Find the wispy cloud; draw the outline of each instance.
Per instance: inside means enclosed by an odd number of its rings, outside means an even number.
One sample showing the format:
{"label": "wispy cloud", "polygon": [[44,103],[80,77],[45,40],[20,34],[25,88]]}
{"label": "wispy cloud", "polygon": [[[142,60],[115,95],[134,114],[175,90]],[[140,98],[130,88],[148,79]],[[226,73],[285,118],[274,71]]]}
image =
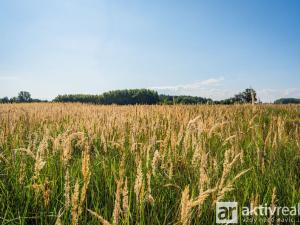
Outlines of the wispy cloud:
{"label": "wispy cloud", "polygon": [[187,95],[198,96],[216,99],[223,99],[232,96],[235,92],[232,90],[225,89],[223,86],[224,77],[220,77],[216,78],[210,78],[205,80],[199,81],[193,83],[177,85],[169,86],[162,86],[150,87],[150,89],[153,89],[158,91],[159,93],[175,95]]}
{"label": "wispy cloud", "polygon": [[263,102],[272,102],[277,99],[282,98],[300,98],[300,88],[295,88],[277,89],[270,89],[265,88],[267,89],[261,89],[257,91],[258,96],[260,97]]}
{"label": "wispy cloud", "polygon": [[162,86],[150,87],[151,89],[160,90],[179,91],[192,91],[200,89],[207,87],[211,87],[220,85],[220,84],[224,79],[224,77],[220,77],[218,78],[212,78],[205,80],[187,84],[182,85],[166,86]]}
{"label": "wispy cloud", "polygon": [[0,74],[0,80],[4,81],[17,80],[20,78],[16,76],[1,76]]}
{"label": "wispy cloud", "polygon": [[[150,87],[150,89],[158,90],[157,91],[162,94],[179,95],[186,95],[199,96],[203,97],[210,98],[217,100],[225,99],[231,97],[240,92],[243,91],[243,88],[237,89],[230,88],[223,83],[225,77],[219,77],[217,78],[212,78],[205,80],[199,81],[192,83],[179,85]],[[269,88],[264,88],[256,90],[258,96],[261,101],[266,102],[272,102],[277,99],[282,98],[292,97],[296,98],[300,98],[300,88],[273,89]]]}

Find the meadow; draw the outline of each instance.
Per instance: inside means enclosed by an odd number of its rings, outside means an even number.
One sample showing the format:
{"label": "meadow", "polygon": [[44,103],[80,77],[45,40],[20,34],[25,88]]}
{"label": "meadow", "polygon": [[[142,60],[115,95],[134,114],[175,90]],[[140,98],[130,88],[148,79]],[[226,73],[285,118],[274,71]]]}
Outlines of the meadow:
{"label": "meadow", "polygon": [[[215,224],[216,211],[215,204],[221,201],[235,201],[242,205],[255,207],[261,204],[266,204],[272,206],[295,206],[300,200],[300,105],[236,105],[226,106],[202,105],[102,106],[82,104],[44,103],[32,103],[28,104],[0,104],[0,224],[106,224],[184,224]],[[276,224],[271,217],[259,218],[254,224]],[[239,224],[246,224],[240,217]],[[299,224],[295,221],[289,224]]]}

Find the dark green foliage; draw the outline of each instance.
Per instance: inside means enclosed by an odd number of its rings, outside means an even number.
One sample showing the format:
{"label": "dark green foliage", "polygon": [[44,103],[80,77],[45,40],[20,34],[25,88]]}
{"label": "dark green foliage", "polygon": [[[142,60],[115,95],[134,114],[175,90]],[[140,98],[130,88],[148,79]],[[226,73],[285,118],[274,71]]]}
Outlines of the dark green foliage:
{"label": "dark green foliage", "polygon": [[232,98],[219,101],[213,101],[212,99],[194,96],[182,96],[162,95],[164,94],[158,95],[156,91],[145,89],[127,89],[123,90],[118,90],[106,92],[101,95],[76,94],[64,95],[59,95],[52,101],[57,102],[78,102],[83,103],[102,104],[106,105],[113,104],[123,105],[140,104],[198,104],[207,104],[211,103],[220,104],[249,103],[252,102],[252,97],[256,101],[257,99],[255,90],[251,89],[247,89],[243,92],[236,95]]}
{"label": "dark green foliage", "polygon": [[300,156],[296,156],[293,160],[291,164],[291,170],[294,175],[297,179],[297,181],[300,181]]}
{"label": "dark green foliage", "polygon": [[146,89],[133,89],[129,90],[125,89],[127,90],[121,90],[111,91],[104,93],[103,94],[103,104],[118,104],[122,105],[133,104],[156,104],[159,102],[159,98],[157,92],[155,91],[150,90]]}
{"label": "dark green foliage", "polygon": [[101,95],[97,95],[79,94],[71,94],[67,95],[68,94],[64,95],[59,95],[52,101],[57,102],[74,102],[87,103],[100,104],[102,101],[102,97]]}
{"label": "dark green foliage", "polygon": [[239,101],[242,103],[251,103],[252,101],[255,102],[257,101],[256,92],[255,90],[251,88],[246,88],[244,92],[240,93],[239,94],[235,96],[238,100]]}
{"label": "dark green foliage", "polygon": [[[226,99],[218,101],[213,101],[212,99],[195,96],[187,96],[183,95],[181,96],[165,95],[163,94],[159,95],[156,91],[145,89],[133,89],[117,90],[106,92],[101,95],[81,94],[72,94],[58,95],[52,102],[77,102],[82,103],[101,104],[105,105],[114,104],[122,105],[143,104],[147,105],[156,104],[165,104],[169,105],[174,104],[226,104],[224,105],[252,103],[252,100],[257,103],[257,95],[255,90],[251,88],[247,88],[242,92],[237,94],[233,97]],[[18,93],[18,97],[14,97],[9,99],[8,97],[0,98],[0,103],[15,103],[38,102],[47,102],[44,100],[36,99],[32,99],[30,93],[26,91],[22,91]],[[275,101],[274,104],[300,104],[300,99],[294,98],[282,98]]]}
{"label": "dark green foliage", "polygon": [[9,103],[10,101],[8,97],[3,97],[5,98],[0,99],[0,103]]}
{"label": "dark green foliage", "polygon": [[165,104],[202,104],[211,103],[214,102],[210,99],[200,97],[192,96],[177,96],[163,95],[159,95],[160,103]]}
{"label": "dark green foliage", "polygon": [[282,98],[277,100],[273,103],[276,104],[300,104],[300,99],[294,98]]}
{"label": "dark green foliage", "polygon": [[37,99],[35,99],[31,98],[31,94],[29,92],[25,91],[21,91],[20,93],[19,91],[18,97],[13,97],[9,99],[8,97],[0,98],[0,104],[3,103],[22,103],[39,102],[46,102],[48,101]]}
{"label": "dark green foliage", "polygon": [[21,91],[21,93],[20,91],[17,98],[19,102],[31,102],[32,98],[31,99],[31,94],[29,92],[25,91]]}
{"label": "dark green foliage", "polygon": [[154,104],[201,104],[212,103],[212,100],[200,97],[190,96],[178,96],[162,95],[158,95],[156,91],[145,89],[127,89],[123,90],[118,90],[106,92],[101,95],[74,94],[66,95],[59,95],[52,101],[57,102],[78,102],[83,103],[102,104],[106,105],[113,104],[123,105],[140,104],[145,104],[149,105]]}
{"label": "dark green foliage", "polygon": [[101,95],[87,95],[83,94],[69,95],[60,95],[56,97],[53,101],[56,102],[79,102],[84,103],[103,104],[107,105],[112,104],[124,105],[137,104],[158,104],[159,102],[159,97],[156,91],[149,90],[145,89],[128,89],[130,90],[124,89],[126,90],[118,90],[106,92]]}
{"label": "dark green foliage", "polygon": [[[72,103],[76,102],[81,103],[100,104],[107,105],[113,104],[122,105],[127,105],[142,104],[146,105],[159,104],[165,104],[169,105],[174,104],[235,104],[252,103],[252,97],[255,102],[257,101],[256,94],[255,90],[249,88],[243,92],[238,94],[231,98],[219,101],[213,101],[212,99],[195,96],[184,96],[186,95],[178,96],[166,95],[162,94],[160,95],[155,91],[147,89],[133,89],[117,90],[106,92],[100,95],[82,94],[72,94],[58,95],[52,102],[68,102]],[[15,103],[38,102],[46,102],[38,99],[32,99],[30,93],[26,91],[21,91],[18,95],[18,97],[14,97],[10,99],[7,97],[0,99],[0,103]]]}
{"label": "dark green foliage", "polygon": [[252,103],[252,99],[255,103],[257,100],[257,95],[255,90],[251,88],[248,88],[244,91],[240,93],[235,95],[234,97],[227,99],[219,101],[215,101],[216,104],[224,104],[228,105],[233,104],[239,104]]}

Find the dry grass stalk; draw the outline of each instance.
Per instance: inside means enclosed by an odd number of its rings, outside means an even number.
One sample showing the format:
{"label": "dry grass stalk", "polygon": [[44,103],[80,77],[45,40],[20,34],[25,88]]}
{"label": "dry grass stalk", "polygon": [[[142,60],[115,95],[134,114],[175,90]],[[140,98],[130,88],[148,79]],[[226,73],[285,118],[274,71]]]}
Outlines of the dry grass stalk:
{"label": "dry grass stalk", "polygon": [[231,169],[234,164],[238,159],[240,156],[240,154],[236,155],[230,163],[230,159],[232,152],[232,150],[230,149],[225,152],[225,156],[223,166],[223,171],[221,179],[219,186],[219,187],[223,187],[224,185],[224,183],[227,177],[228,176]]}
{"label": "dry grass stalk", "polygon": [[102,131],[101,137],[101,141],[103,146],[103,150],[106,154],[108,147],[107,149],[107,144],[106,139],[103,132]]}
{"label": "dry grass stalk", "polygon": [[[276,205],[276,187],[273,188],[273,189],[271,201],[271,207],[272,211],[275,209]],[[271,225],[273,221],[272,220],[273,215],[271,213],[268,219],[268,224],[269,224]]]}
{"label": "dry grass stalk", "polygon": [[84,149],[82,155],[82,169],[83,181],[83,185],[81,189],[80,200],[79,206],[78,209],[78,216],[80,217],[82,213],[83,209],[83,206],[85,201],[88,188],[88,187],[90,180],[90,179],[89,161],[90,161],[89,149],[87,145],[84,145]]}
{"label": "dry grass stalk", "polygon": [[229,122],[220,122],[218,123],[217,123],[211,127],[211,128],[208,133],[208,136],[209,138],[212,137],[213,133],[219,128],[221,128],[226,124]]}
{"label": "dry grass stalk", "polygon": [[50,189],[48,177],[46,177],[44,184],[44,194],[43,192],[44,202],[45,206],[48,207],[50,199]]}
{"label": "dry grass stalk", "polygon": [[20,185],[24,184],[24,182],[26,175],[26,165],[24,161],[22,160],[20,165],[19,178],[19,184],[22,184]]}
{"label": "dry grass stalk", "polygon": [[235,176],[232,180],[228,181],[227,182],[227,178],[234,164],[238,159],[240,156],[240,154],[238,154],[233,158],[231,162],[230,163],[230,159],[232,152],[232,150],[228,150],[225,152],[225,156],[223,165],[223,169],[222,178],[221,176],[220,182],[218,186],[218,191],[217,196],[214,202],[214,203],[219,201],[223,199],[226,193],[231,191],[234,189],[233,186],[234,182],[239,178],[249,171],[251,169],[247,169],[241,172]]}
{"label": "dry grass stalk", "polygon": [[266,154],[264,149],[260,149],[257,143],[255,141],[256,146],[257,156],[257,160],[258,166],[261,170],[262,173],[264,173],[265,169],[265,156]]}
{"label": "dry grass stalk", "polygon": [[123,217],[126,218],[127,218],[129,211],[128,195],[128,189],[127,178],[126,176],[124,186],[122,192],[122,203]]}
{"label": "dry grass stalk", "polygon": [[89,183],[89,180],[86,180],[86,182],[85,180],[81,189],[80,198],[79,206],[78,207],[78,217],[80,217],[83,211],[83,206],[86,199],[87,192]]}
{"label": "dry grass stalk", "polygon": [[186,186],[183,192],[182,193],[181,202],[180,221],[183,225],[187,225],[190,224],[192,209],[197,206],[200,208],[204,203],[207,198],[218,189],[216,188],[207,190],[203,192],[197,197],[193,199],[190,198],[189,191],[189,186]]}
{"label": "dry grass stalk", "polygon": [[89,209],[87,209],[88,212],[96,218],[97,218],[99,222],[100,222],[104,225],[112,225],[110,223],[101,216],[95,212]]}
{"label": "dry grass stalk", "polygon": [[122,179],[119,179],[117,182],[117,187],[115,195],[115,200],[113,214],[113,224],[117,225],[119,222],[119,217],[121,209],[120,207],[121,197],[121,193],[122,183],[123,183]]}
{"label": "dry grass stalk", "polygon": [[190,129],[192,125],[193,126],[197,121],[197,120],[201,118],[201,115],[200,115],[196,117],[195,118],[190,120],[187,125],[187,129]]}
{"label": "dry grass stalk", "polygon": [[297,146],[299,151],[300,151],[300,143],[297,138],[296,143]]}
{"label": "dry grass stalk", "polygon": [[28,148],[17,148],[19,149],[14,149],[14,151],[19,151],[24,153],[34,159],[36,158],[35,154]]}
{"label": "dry grass stalk", "polygon": [[69,135],[66,139],[63,144],[63,150],[61,155],[61,159],[63,163],[63,165],[67,166],[70,159],[71,159],[72,155],[72,141],[75,140],[77,141],[76,145],[78,146],[82,146],[84,144],[85,136],[84,138],[84,133],[80,132],[76,132]]}
{"label": "dry grass stalk", "polygon": [[61,214],[61,209],[60,209],[56,219],[55,225],[62,225],[61,219],[62,213]]}
{"label": "dry grass stalk", "polygon": [[172,180],[173,176],[173,162],[170,160],[169,164],[168,175],[169,180]]}
{"label": "dry grass stalk", "polygon": [[6,163],[8,163],[8,161],[2,153],[0,153],[0,163],[2,161]]}
{"label": "dry grass stalk", "polygon": [[235,189],[234,188],[233,186],[235,181],[237,180],[250,170],[251,169],[247,169],[243,171],[236,175],[233,179],[229,181],[225,184],[223,182],[222,186],[218,186],[218,192],[217,197],[215,201],[216,202],[221,201],[224,197],[226,193],[231,191]]}
{"label": "dry grass stalk", "polygon": [[43,168],[45,166],[46,162],[44,158],[44,156],[48,146],[48,138],[46,137],[45,136],[40,144],[35,156],[34,174],[33,179],[34,180],[36,180],[39,176],[40,172]]}
{"label": "dry grass stalk", "polygon": [[154,153],[154,155],[152,161],[152,173],[154,177],[156,173],[157,164],[159,160],[160,156],[159,152],[158,151],[157,149]]}
{"label": "dry grass stalk", "polygon": [[84,148],[82,154],[82,173],[84,181],[85,181],[89,180],[90,174],[89,167],[90,157],[89,152],[89,148],[86,143],[84,146]]}
{"label": "dry grass stalk", "polygon": [[208,159],[208,153],[204,154],[202,154],[200,167],[199,184],[199,193],[202,193],[206,187],[209,179],[208,178],[208,172],[207,174],[208,168],[208,163],[207,165]]}
{"label": "dry grass stalk", "polygon": [[232,135],[225,139],[223,145],[224,146],[233,139],[237,137],[237,135],[235,134],[233,135]]}
{"label": "dry grass stalk", "polygon": [[34,182],[31,186],[32,188],[35,192],[35,197],[37,198],[42,191],[43,193],[43,184],[38,184]]}
{"label": "dry grass stalk", "polygon": [[79,182],[77,178],[74,189],[72,196],[72,225],[77,225],[78,223],[78,206],[79,190]]}
{"label": "dry grass stalk", "polygon": [[62,225],[61,218],[58,216],[56,220],[55,225]]}
{"label": "dry grass stalk", "polygon": [[137,204],[141,204],[140,203],[142,200],[142,195],[141,197],[143,185],[143,179],[142,166],[142,162],[140,159],[139,164],[137,170],[136,178],[135,180],[134,191],[136,195],[136,198]]}
{"label": "dry grass stalk", "polygon": [[200,195],[190,202],[190,206],[193,207],[198,206],[202,206],[205,200],[213,193],[218,189],[216,188],[212,188],[214,189],[209,189],[205,191],[203,191]]}
{"label": "dry grass stalk", "polygon": [[199,164],[200,161],[201,163],[201,149],[200,144],[198,144],[195,149],[192,160],[192,164],[194,168],[198,168]]}
{"label": "dry grass stalk", "polygon": [[151,189],[151,173],[149,170],[147,173],[147,200],[152,206],[154,203],[154,199],[151,192],[152,192]]}
{"label": "dry grass stalk", "polygon": [[284,140],[285,136],[285,119],[281,118],[283,117],[278,117],[277,122],[278,139],[280,142]]}
{"label": "dry grass stalk", "polygon": [[[253,209],[259,206],[259,196],[257,193],[256,195],[252,195],[250,201],[250,208]],[[252,214],[255,212],[251,211]],[[256,216],[256,214],[253,215]]]}
{"label": "dry grass stalk", "polygon": [[180,221],[182,224],[183,225],[188,225],[190,222],[191,209],[191,205],[189,193],[189,186],[186,186],[183,192],[182,191],[181,203],[180,220]]}
{"label": "dry grass stalk", "polygon": [[70,182],[69,169],[67,168],[64,180],[64,191],[65,207],[66,211],[68,211],[70,207]]}
{"label": "dry grass stalk", "polygon": [[152,147],[153,146],[149,145],[146,150],[146,166],[147,170],[149,167],[150,155],[150,151]]}
{"label": "dry grass stalk", "polygon": [[71,143],[72,139],[71,141],[69,137],[64,143],[64,145],[61,157],[63,164],[63,165],[67,165],[70,159],[71,159],[72,149],[72,141]]}

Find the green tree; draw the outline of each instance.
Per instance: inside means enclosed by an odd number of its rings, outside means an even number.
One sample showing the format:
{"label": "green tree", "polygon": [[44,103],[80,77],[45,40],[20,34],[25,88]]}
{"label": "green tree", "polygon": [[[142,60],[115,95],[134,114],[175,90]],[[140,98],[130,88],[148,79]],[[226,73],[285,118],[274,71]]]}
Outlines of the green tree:
{"label": "green tree", "polygon": [[257,101],[257,97],[256,92],[255,90],[251,88],[247,88],[242,94],[244,99],[244,102],[248,103],[255,102]]}
{"label": "green tree", "polygon": [[273,103],[278,104],[300,104],[300,99],[294,98],[282,98],[277,100]]}
{"label": "green tree", "polygon": [[21,91],[21,93],[20,91],[17,98],[19,102],[29,102],[33,99],[31,99],[31,94],[29,92],[25,91]]}
{"label": "green tree", "polygon": [[9,103],[9,98],[7,97],[3,97],[5,98],[0,99],[0,103]]}
{"label": "green tree", "polygon": [[256,102],[257,100],[257,95],[255,90],[251,88],[247,88],[246,90],[241,93],[237,94],[233,99],[233,102],[236,103],[249,103]]}

